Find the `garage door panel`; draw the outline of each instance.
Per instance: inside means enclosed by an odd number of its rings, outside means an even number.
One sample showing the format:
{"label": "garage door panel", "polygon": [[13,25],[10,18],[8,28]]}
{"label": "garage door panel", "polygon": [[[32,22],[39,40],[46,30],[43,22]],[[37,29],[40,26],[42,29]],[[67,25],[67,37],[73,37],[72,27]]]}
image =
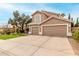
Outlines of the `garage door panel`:
{"label": "garage door panel", "polygon": [[38,31],[39,33],[38,28],[39,27],[32,27],[32,34],[34,35],[38,35]]}
{"label": "garage door panel", "polygon": [[67,26],[65,25],[63,26],[44,26],[43,29],[43,35],[52,36],[67,36]]}

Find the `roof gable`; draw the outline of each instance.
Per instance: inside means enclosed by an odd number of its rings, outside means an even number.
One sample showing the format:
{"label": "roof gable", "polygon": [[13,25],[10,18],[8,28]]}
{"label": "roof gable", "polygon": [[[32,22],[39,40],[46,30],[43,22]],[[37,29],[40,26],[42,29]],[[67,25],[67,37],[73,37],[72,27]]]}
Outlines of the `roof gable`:
{"label": "roof gable", "polygon": [[32,16],[36,14],[37,13],[43,13],[39,11],[37,11],[33,13]]}
{"label": "roof gable", "polygon": [[46,16],[50,16],[47,14],[55,15],[59,15],[59,14],[51,12],[45,11],[41,10],[43,11],[37,11],[32,14],[32,16],[36,14],[37,13],[42,13],[46,15]]}
{"label": "roof gable", "polygon": [[53,18],[63,21],[71,23],[74,22],[64,18],[61,18],[50,16],[50,17],[46,19],[46,20],[41,23],[40,24],[40,25],[52,19]]}
{"label": "roof gable", "polygon": [[[63,21],[72,23],[73,21],[66,19],[62,17],[59,17],[62,15],[60,15],[59,14],[46,11],[36,11],[36,12],[32,14],[32,16],[36,14],[37,13],[42,13],[47,16],[48,16],[48,18],[42,22],[40,23],[42,24],[47,21],[51,20],[51,18],[55,18],[59,20],[62,20]],[[57,15],[59,15],[58,17],[56,16],[56,17],[52,15],[50,16],[47,15],[47,13]]]}

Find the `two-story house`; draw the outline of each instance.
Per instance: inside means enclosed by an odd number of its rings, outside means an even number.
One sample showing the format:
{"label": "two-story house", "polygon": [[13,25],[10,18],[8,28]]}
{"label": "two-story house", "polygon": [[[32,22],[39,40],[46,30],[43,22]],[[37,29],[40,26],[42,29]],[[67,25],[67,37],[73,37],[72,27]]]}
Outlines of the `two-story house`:
{"label": "two-story house", "polygon": [[72,21],[69,20],[64,18],[64,17],[59,14],[51,12],[45,11],[36,11],[36,12],[32,14],[32,23],[29,24],[29,33],[35,35],[40,35],[53,36],[71,36],[72,35],[71,32],[71,25]]}

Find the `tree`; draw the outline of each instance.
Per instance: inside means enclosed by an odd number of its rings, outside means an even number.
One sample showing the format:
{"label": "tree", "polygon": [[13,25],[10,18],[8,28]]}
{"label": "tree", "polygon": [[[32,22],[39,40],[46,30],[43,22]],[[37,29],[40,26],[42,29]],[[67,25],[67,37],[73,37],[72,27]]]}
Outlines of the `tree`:
{"label": "tree", "polygon": [[63,13],[60,15],[63,17],[66,15]]}
{"label": "tree", "polygon": [[71,16],[69,12],[68,19],[71,19]]}
{"label": "tree", "polygon": [[75,26],[78,27],[79,25],[79,20],[78,22],[79,19],[77,18]]}
{"label": "tree", "polygon": [[71,18],[72,24],[71,22],[71,27],[75,27],[74,26],[73,18]]}
{"label": "tree", "polygon": [[17,32],[24,32],[25,30],[24,26],[25,26],[26,23],[26,27],[27,29],[27,24],[30,23],[31,19],[29,15],[26,16],[23,12],[23,14],[18,13],[20,12],[16,10],[16,11],[13,12],[13,14],[14,18],[12,19],[10,18],[8,22],[9,23],[10,23],[16,26],[17,30]]}
{"label": "tree", "polygon": [[24,27],[25,33],[28,33],[29,29],[27,24],[31,23],[32,21],[31,17],[30,19],[29,19],[25,22]]}
{"label": "tree", "polygon": [[73,18],[71,18],[71,21],[73,21]]}
{"label": "tree", "polygon": [[17,18],[20,16],[19,11],[17,10],[13,12],[14,17]]}
{"label": "tree", "polygon": [[11,18],[9,18],[8,24],[12,24],[12,22],[13,22]]}

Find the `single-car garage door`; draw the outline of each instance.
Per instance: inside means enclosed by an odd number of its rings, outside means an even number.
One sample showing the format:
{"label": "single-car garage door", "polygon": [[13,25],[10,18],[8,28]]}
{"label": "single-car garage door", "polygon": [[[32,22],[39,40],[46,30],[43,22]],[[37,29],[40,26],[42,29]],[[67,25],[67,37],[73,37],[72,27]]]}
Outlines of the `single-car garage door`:
{"label": "single-car garage door", "polygon": [[32,34],[34,35],[38,35],[39,31],[38,27],[32,27]]}
{"label": "single-car garage door", "polygon": [[67,25],[58,25],[54,26],[43,26],[43,35],[52,36],[67,36]]}

